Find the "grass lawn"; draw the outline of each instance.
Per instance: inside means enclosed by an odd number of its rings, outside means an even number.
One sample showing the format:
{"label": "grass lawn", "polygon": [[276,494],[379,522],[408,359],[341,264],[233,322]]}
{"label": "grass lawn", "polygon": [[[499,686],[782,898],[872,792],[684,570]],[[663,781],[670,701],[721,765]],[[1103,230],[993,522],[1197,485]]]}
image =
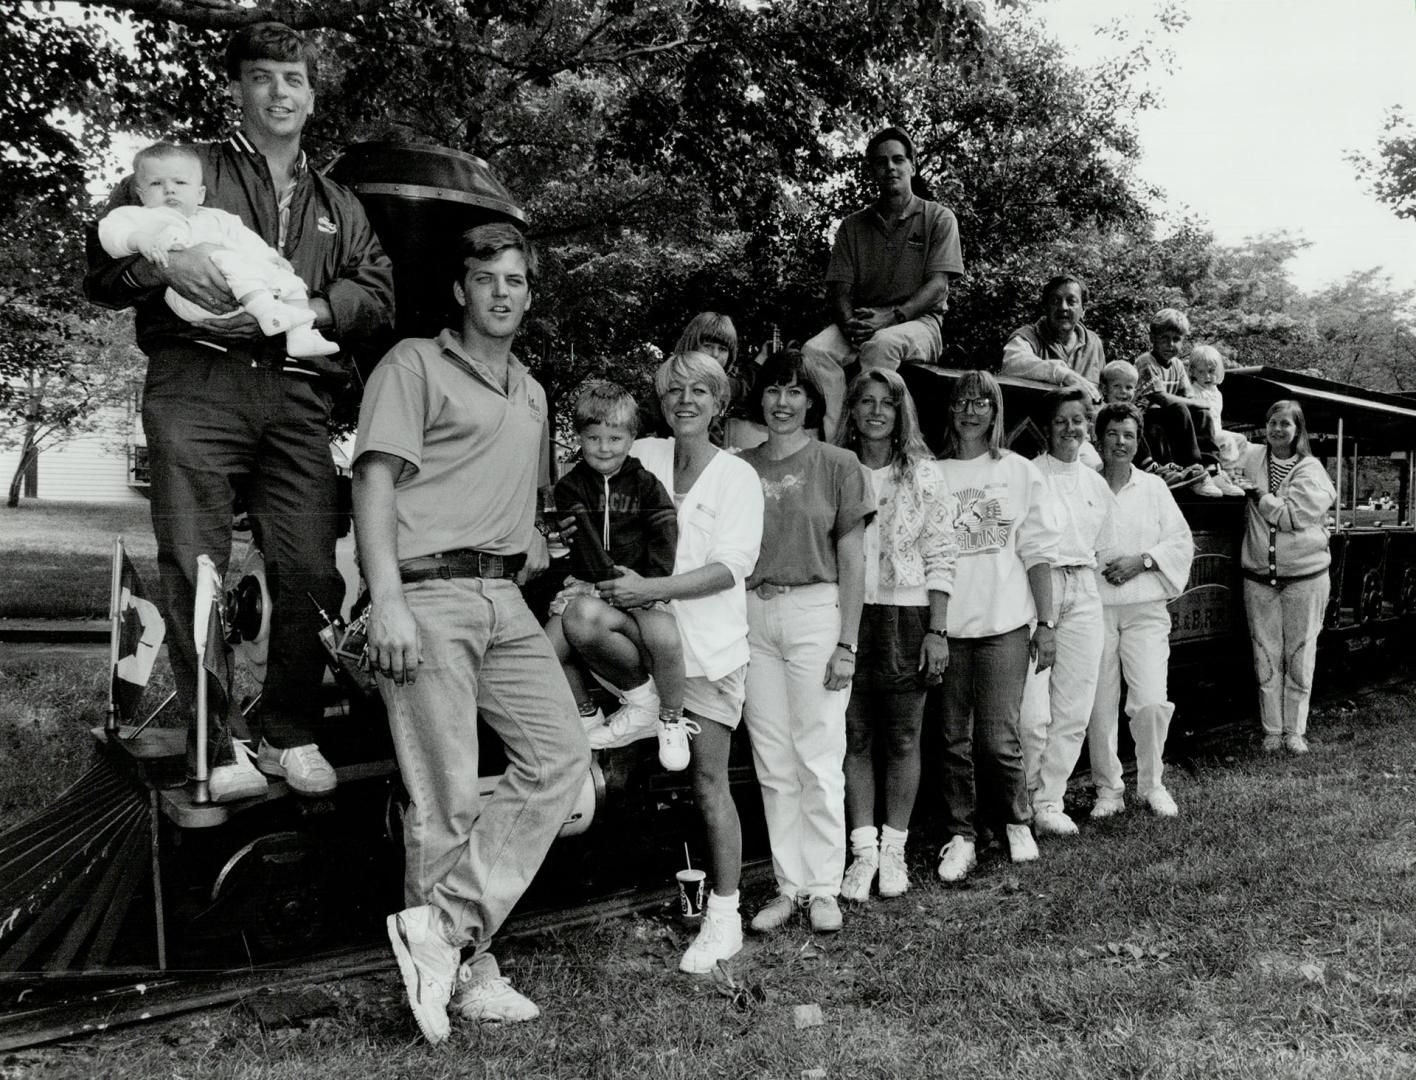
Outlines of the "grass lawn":
{"label": "grass lawn", "polygon": [[47,503],[28,501],[13,509],[0,508],[0,618],[106,618],[108,613],[111,557],[114,538],[121,535],[151,595],[157,586],[156,551],[147,504]]}
{"label": "grass lawn", "polygon": [[[1403,687],[1320,709],[1310,732],[1315,752],[1304,758],[1262,755],[1254,746],[1219,751],[1167,776],[1183,816],[1165,822],[1137,809],[1099,824],[1084,822],[1080,838],[1044,841],[1040,862],[1015,868],[993,853],[964,887],[943,887],[932,873],[938,835],[918,824],[911,845],[913,888],[904,898],[849,910],[842,934],[816,938],[800,926],[754,941],[729,966],[738,985],[761,987],[766,1000],[734,995],[724,981],[683,976],[674,969],[688,934],[669,916],[623,919],[499,948],[507,972],[546,1012],[539,1023],[502,1029],[455,1025],[450,1043],[436,1050],[420,1042],[394,971],[337,984],[333,1011],[297,1027],[262,1029],[241,1006],[0,1058],[0,1077],[505,1077],[800,1078],[804,1077],[1009,1078],[1219,1077],[1408,1078],[1416,1074],[1416,734],[1411,720],[1416,690]],[[76,733],[95,719],[77,706],[83,677],[5,663],[0,655],[0,745],[30,766],[79,771]],[[825,1023],[798,1029],[794,1006],[818,1004]],[[33,804],[14,776],[5,797],[10,807]],[[59,694],[71,703],[43,714],[34,699]],[[1070,809],[1085,816],[1089,797]]]}

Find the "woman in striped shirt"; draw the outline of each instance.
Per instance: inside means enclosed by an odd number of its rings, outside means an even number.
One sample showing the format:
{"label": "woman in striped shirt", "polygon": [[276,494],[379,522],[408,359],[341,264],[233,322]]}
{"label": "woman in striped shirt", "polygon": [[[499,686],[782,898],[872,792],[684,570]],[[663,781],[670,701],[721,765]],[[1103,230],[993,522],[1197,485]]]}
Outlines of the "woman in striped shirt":
{"label": "woman in striped shirt", "polygon": [[1294,754],[1307,753],[1306,728],[1318,637],[1329,597],[1329,553],[1327,515],[1335,500],[1336,492],[1324,466],[1311,454],[1303,411],[1296,400],[1280,400],[1268,409],[1264,444],[1250,447],[1241,458],[1239,470],[1250,486],[1246,531],[1241,557],[1244,576],[1244,603],[1251,636],[1259,692],[1264,751],[1273,752],[1285,747]]}

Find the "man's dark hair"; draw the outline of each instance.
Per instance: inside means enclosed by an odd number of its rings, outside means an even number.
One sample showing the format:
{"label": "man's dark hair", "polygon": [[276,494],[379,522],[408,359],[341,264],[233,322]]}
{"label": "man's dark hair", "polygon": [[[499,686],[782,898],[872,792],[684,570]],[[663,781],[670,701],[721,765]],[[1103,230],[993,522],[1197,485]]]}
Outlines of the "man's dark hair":
{"label": "man's dark hair", "polygon": [[461,270],[465,270],[469,261],[489,262],[493,260],[504,250],[512,249],[521,252],[525,260],[528,282],[535,282],[538,272],[538,259],[535,247],[516,227],[505,223],[495,223],[475,227],[463,233],[460,239],[459,252]]}
{"label": "man's dark hair", "polygon": [[916,161],[915,149],[911,139],[903,130],[897,127],[891,126],[880,130],[874,134],[866,145],[865,156],[866,161],[870,162],[875,151],[882,144],[889,141],[897,141],[901,143],[908,159],[913,165]]}
{"label": "man's dark hair", "polygon": [[262,60],[290,63],[301,63],[305,65],[310,85],[316,86],[318,54],[313,44],[303,35],[283,23],[268,21],[249,25],[234,33],[228,43],[225,58],[226,73],[230,81],[240,81],[242,62]]}
{"label": "man's dark hair", "polygon": [[1085,283],[1075,276],[1068,274],[1061,274],[1053,277],[1045,284],[1041,296],[1041,303],[1045,307],[1053,294],[1070,283],[1078,286],[1083,304],[1089,303],[1089,292]]}

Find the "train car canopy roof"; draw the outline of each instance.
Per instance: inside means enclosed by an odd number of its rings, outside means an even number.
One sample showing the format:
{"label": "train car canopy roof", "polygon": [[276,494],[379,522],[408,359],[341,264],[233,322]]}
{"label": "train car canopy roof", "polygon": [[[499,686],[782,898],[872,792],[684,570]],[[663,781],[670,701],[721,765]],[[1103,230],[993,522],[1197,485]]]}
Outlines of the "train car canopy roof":
{"label": "train car canopy roof", "polygon": [[1362,454],[1391,453],[1416,450],[1416,399],[1402,395],[1372,390],[1303,373],[1264,366],[1230,369],[1222,385],[1225,426],[1249,424],[1261,428],[1268,408],[1276,400],[1291,398],[1302,404],[1310,434],[1336,436],[1341,419],[1345,440],[1356,440]]}

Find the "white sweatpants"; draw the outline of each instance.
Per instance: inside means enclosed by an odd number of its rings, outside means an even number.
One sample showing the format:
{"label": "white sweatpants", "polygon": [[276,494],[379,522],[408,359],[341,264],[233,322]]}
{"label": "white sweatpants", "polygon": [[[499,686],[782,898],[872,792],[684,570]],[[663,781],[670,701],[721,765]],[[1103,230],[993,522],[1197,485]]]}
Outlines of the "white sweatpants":
{"label": "white sweatpants", "polygon": [[1121,678],[1125,678],[1127,693],[1126,709],[1135,746],[1137,765],[1137,794],[1143,798],[1162,783],[1164,745],[1175,706],[1167,700],[1167,676],[1171,622],[1164,600],[1103,606],[1103,646],[1095,701],[1087,734],[1092,777],[1099,798],[1122,798],[1124,787],[1117,748]]}
{"label": "white sweatpants", "polygon": [[1255,669],[1259,690],[1261,723],[1266,734],[1305,734],[1316,658],[1316,643],[1329,598],[1330,578],[1326,572],[1312,578],[1288,583],[1280,590],[1246,578],[1243,585],[1244,604],[1251,636]]}
{"label": "white sweatpants", "polygon": [[845,866],[846,836],[843,765],[846,746],[845,714],[850,690],[830,691],[823,686],[827,665],[839,640],[840,618],[835,583],[817,583],[763,600],[751,591],[747,594],[750,658],[746,682],[745,718],[762,795],[775,874],[780,891],[789,895],[838,895]]}
{"label": "white sweatpants", "polygon": [[1053,568],[1052,587],[1057,618],[1055,663],[1051,669],[1038,673],[1030,666],[1020,712],[1020,733],[1029,793],[1034,813],[1062,811],[1066,785],[1079,757],[1093,708],[1104,642],[1102,606],[1097,591],[1095,571],[1084,567]]}

